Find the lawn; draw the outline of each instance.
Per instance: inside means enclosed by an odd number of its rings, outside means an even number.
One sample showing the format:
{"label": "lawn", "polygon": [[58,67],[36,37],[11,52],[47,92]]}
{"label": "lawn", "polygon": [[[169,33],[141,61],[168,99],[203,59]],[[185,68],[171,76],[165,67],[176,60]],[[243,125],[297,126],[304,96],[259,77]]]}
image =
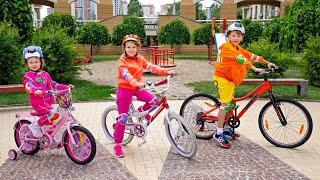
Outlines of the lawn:
{"label": "lawn", "polygon": [[[76,87],[75,88],[72,93],[73,93],[73,102],[90,101],[100,101],[109,100],[111,99],[110,94],[115,93],[116,89],[115,87],[102,85],[96,85],[93,83],[88,81],[82,80],[77,80],[72,84]],[[27,93],[23,92],[24,93],[10,93],[0,94],[0,106],[3,105],[29,105],[29,96]]]}

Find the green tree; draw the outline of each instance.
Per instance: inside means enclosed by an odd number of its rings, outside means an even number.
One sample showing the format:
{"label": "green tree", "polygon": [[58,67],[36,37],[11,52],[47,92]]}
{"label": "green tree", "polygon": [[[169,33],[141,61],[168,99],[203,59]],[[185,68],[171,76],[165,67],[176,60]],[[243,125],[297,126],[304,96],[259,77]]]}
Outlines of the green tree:
{"label": "green tree", "polygon": [[283,26],[281,26],[280,35],[279,41],[282,48],[282,50],[289,51],[293,50],[299,52],[301,52],[305,46],[308,39],[310,35],[315,37],[319,35],[320,29],[320,0],[295,0],[291,7],[287,8],[289,12],[285,17],[283,21]]}
{"label": "green tree", "polygon": [[78,43],[83,44],[91,45],[91,59],[92,57],[92,46],[97,46],[110,44],[111,42],[111,38],[108,31],[107,27],[99,23],[95,22],[89,22],[79,29],[77,38],[78,42]]}
{"label": "green tree", "polygon": [[140,17],[143,17],[143,13],[141,5],[139,1],[137,0],[130,0],[130,4],[129,2],[127,9],[128,7],[128,15],[132,15]]}
{"label": "green tree", "polygon": [[140,18],[136,16],[125,16],[122,23],[121,23],[117,25],[113,28],[112,39],[112,44],[117,46],[121,46],[122,42],[124,36],[130,34],[134,34],[140,37],[141,43],[144,43],[146,40],[146,32],[144,26],[144,21]]}
{"label": "green tree", "polygon": [[218,4],[213,3],[211,6],[212,17],[219,18],[220,18],[220,6],[216,5]]}
{"label": "green tree", "polygon": [[206,16],[203,10],[202,9],[202,5],[199,1],[197,4],[196,2],[196,19],[199,20],[206,20]]}
{"label": "green tree", "polygon": [[42,27],[47,27],[51,26],[59,28],[66,28],[69,36],[71,37],[72,36],[76,33],[75,32],[77,26],[76,21],[74,17],[68,14],[62,13],[52,13],[44,18],[42,25]]}
{"label": "green tree", "polygon": [[243,41],[243,46],[246,48],[248,45],[249,44],[253,42],[253,41],[257,41],[262,34],[262,26],[259,22],[255,21],[251,21],[253,20],[246,18],[248,19],[243,19],[241,22],[245,29],[245,33]]}
{"label": "green tree", "polygon": [[78,73],[78,69],[77,65],[74,61],[78,56],[79,54],[75,48],[75,42],[74,38],[69,37],[67,33],[67,29],[58,29],[52,26],[47,27],[42,27],[36,30],[35,34],[33,36],[31,45],[36,45],[41,47],[43,52],[45,63],[46,64],[44,68],[51,76],[55,81],[63,83],[69,83],[73,81]]}
{"label": "green tree", "polygon": [[283,25],[282,22],[283,18],[278,17],[274,17],[263,30],[262,35],[268,39],[269,39],[270,42],[278,43],[279,41],[279,39],[281,27]]}
{"label": "green tree", "polygon": [[191,38],[192,42],[196,45],[207,45],[208,49],[208,60],[210,57],[210,47],[211,39],[212,29],[212,25],[211,23],[209,24],[205,24],[195,29],[192,33]]}
{"label": "green tree", "polygon": [[21,40],[23,41],[27,40],[31,36],[33,29],[33,20],[31,8],[28,0],[1,0],[0,3],[0,20],[2,23],[5,19],[10,22],[10,21],[18,27],[19,33],[22,38]]}
{"label": "green tree", "polygon": [[171,48],[173,48],[173,46],[177,45],[179,46],[183,44],[190,44],[190,32],[186,25],[179,19],[175,19],[169,23],[161,27],[161,28],[158,35],[158,42],[161,44],[167,44],[171,45]]}
{"label": "green tree", "polygon": [[0,73],[0,85],[21,83],[21,81],[23,74],[23,68],[22,53],[19,41],[20,41],[20,37],[19,35],[18,28],[11,24],[5,21],[0,23]]}
{"label": "green tree", "polygon": [[242,18],[242,9],[241,8],[237,8],[237,15],[236,19],[237,19],[241,20]]}
{"label": "green tree", "polygon": [[[180,5],[181,5],[180,1],[178,2],[176,2],[175,5],[176,11],[176,15],[180,15]],[[175,4],[171,4],[171,5],[167,10],[167,15],[173,15],[173,5]]]}

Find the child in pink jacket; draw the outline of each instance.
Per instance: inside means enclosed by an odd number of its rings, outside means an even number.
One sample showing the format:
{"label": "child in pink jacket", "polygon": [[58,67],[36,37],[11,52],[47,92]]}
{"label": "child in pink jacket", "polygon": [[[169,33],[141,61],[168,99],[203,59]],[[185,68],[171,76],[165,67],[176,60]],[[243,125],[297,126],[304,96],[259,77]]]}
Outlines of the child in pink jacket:
{"label": "child in pink jacket", "polygon": [[[46,72],[42,70],[44,63],[43,58],[43,54],[41,48],[37,46],[30,46],[23,49],[23,54],[25,61],[25,66],[28,67],[28,71],[24,76],[22,81],[26,91],[30,96],[30,103],[33,109],[37,112],[42,115],[39,120],[29,125],[29,128],[32,132],[35,137],[43,137],[43,133],[40,127],[52,121],[56,120],[59,116],[57,109],[54,109],[51,105],[54,101],[54,97],[46,95],[45,91],[54,89],[63,90],[68,88],[68,86],[61,84],[59,84],[51,79],[50,75]],[[70,85],[71,89],[75,88],[71,85]]]}

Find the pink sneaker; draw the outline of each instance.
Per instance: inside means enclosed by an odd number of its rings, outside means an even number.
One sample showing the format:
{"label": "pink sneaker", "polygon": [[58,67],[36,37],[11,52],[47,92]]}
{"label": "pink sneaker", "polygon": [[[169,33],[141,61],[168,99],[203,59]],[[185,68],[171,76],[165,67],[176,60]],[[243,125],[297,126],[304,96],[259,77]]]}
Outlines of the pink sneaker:
{"label": "pink sneaker", "polygon": [[117,158],[119,158],[124,157],[124,156],[121,145],[120,144],[116,144],[114,147],[114,153]]}

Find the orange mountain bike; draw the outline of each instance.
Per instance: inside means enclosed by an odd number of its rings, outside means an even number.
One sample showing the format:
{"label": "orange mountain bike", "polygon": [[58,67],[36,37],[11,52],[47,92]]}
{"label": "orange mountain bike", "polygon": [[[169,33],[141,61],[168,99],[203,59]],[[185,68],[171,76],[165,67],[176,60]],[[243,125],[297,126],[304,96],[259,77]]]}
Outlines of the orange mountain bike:
{"label": "orange mountain bike", "polygon": [[[279,147],[288,148],[294,148],[303,145],[308,140],[311,135],[313,127],[312,119],[307,109],[297,101],[283,98],[278,98],[273,94],[270,82],[268,79],[267,74],[272,73],[277,71],[277,69],[270,68],[272,69],[265,69],[266,73],[263,75],[264,81],[261,85],[246,95],[240,98],[234,98],[231,102],[239,102],[251,97],[250,101],[246,105],[238,115],[237,112],[237,107],[229,111],[232,116],[224,121],[232,128],[236,128],[240,126],[240,119],[243,115],[254,103],[254,102],[266,92],[268,92],[270,100],[262,109],[260,112],[258,121],[260,130],[263,136],[272,144]],[[183,103],[180,109],[180,115],[190,122],[196,134],[196,137],[200,139],[209,139],[213,137],[213,134],[217,127],[218,113],[221,104],[219,100],[212,96],[207,94],[194,94],[186,99]]]}

